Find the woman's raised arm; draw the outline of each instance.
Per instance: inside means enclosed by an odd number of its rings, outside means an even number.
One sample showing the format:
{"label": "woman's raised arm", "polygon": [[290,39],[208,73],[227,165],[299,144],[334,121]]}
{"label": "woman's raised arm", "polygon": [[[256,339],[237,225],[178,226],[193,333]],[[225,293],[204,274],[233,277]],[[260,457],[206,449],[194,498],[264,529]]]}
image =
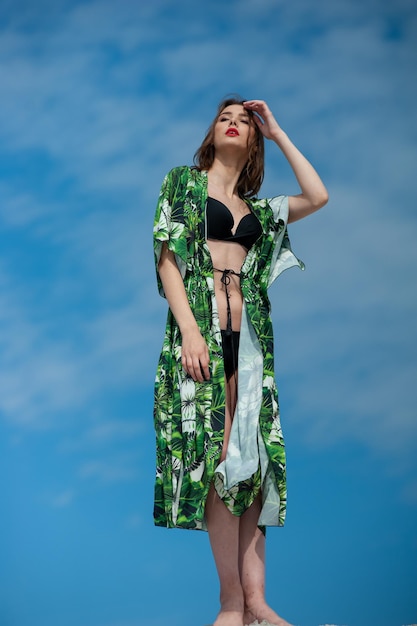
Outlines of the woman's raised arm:
{"label": "woman's raised arm", "polygon": [[328,192],[316,171],[310,163],[292,142],[279,125],[265,102],[261,100],[252,100],[244,102],[244,107],[258,114],[254,118],[264,137],[275,142],[281,150],[289,163],[301,188],[301,194],[289,197],[289,223],[307,216],[316,211],[326,204],[328,200]]}

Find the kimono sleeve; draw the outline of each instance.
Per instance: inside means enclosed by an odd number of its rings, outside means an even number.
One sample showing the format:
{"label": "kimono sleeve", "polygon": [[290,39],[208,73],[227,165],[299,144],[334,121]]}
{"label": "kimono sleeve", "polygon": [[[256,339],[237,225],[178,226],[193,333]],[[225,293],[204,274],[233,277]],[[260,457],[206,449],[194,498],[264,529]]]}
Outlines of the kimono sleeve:
{"label": "kimono sleeve", "polygon": [[173,169],[164,178],[159,195],[155,216],[153,232],[153,238],[155,265],[157,277],[158,290],[161,296],[166,297],[163,288],[158,269],[163,244],[166,243],[168,249],[174,252],[177,265],[183,279],[185,275],[187,254],[187,241],[184,233],[185,229],[184,223],[181,219],[181,212],[172,210],[182,199],[178,198],[179,180],[179,175],[177,169]]}
{"label": "kimono sleeve", "polygon": [[288,217],[289,213],[288,196],[281,195],[268,200],[268,202],[273,212],[273,216],[275,227],[274,240],[274,250],[269,274],[268,287],[272,284],[277,277],[285,270],[291,267],[296,266],[303,270],[305,267],[304,263],[296,257],[292,251],[287,229]]}

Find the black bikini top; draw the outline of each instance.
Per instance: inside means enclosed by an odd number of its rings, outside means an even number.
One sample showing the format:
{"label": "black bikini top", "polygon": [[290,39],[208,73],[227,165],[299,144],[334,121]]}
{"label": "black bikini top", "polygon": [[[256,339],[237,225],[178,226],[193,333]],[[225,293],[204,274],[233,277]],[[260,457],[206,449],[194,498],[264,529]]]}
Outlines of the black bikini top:
{"label": "black bikini top", "polygon": [[234,225],[234,219],[232,214],[226,205],[214,198],[208,197],[206,214],[207,224],[207,239],[211,239],[236,242],[242,245],[248,250],[250,249],[262,233],[262,228],[260,222],[252,212],[244,216],[240,221],[236,229],[235,234],[231,233]]}

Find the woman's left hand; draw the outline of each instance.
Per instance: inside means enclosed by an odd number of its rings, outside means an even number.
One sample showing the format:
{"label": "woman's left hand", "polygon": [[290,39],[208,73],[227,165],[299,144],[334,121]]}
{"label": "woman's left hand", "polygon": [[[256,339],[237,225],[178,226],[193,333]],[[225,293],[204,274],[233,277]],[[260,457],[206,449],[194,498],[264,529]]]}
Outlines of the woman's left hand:
{"label": "woman's left hand", "polygon": [[244,108],[252,111],[257,115],[254,115],[255,122],[266,139],[275,139],[278,134],[283,132],[273,115],[265,101],[261,100],[250,100],[243,103]]}

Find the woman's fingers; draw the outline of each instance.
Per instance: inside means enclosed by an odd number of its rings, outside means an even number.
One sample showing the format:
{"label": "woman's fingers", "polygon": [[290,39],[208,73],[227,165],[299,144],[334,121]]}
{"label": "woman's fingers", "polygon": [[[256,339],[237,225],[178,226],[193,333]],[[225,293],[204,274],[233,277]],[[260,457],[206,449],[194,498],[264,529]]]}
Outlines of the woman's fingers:
{"label": "woman's fingers", "polygon": [[265,138],[271,139],[280,128],[274,116],[265,101],[261,100],[250,100],[244,102],[243,106],[248,109],[256,113],[255,117],[255,121]]}
{"label": "woman's fingers", "polygon": [[185,366],[183,365],[185,371],[192,377],[194,381],[203,382],[209,380],[210,376],[208,365],[204,365],[198,360],[194,361],[190,360]]}
{"label": "woman's fingers", "polygon": [[206,381],[210,379],[209,362],[209,357],[208,352],[207,350],[207,354],[204,355],[202,359],[200,359],[200,372],[202,373],[203,379],[204,380]]}
{"label": "woman's fingers", "polygon": [[203,382],[209,380],[210,376],[209,365],[209,356],[207,347],[204,341],[204,346],[197,349],[186,350],[183,345],[182,361],[182,365],[187,374],[188,374],[192,377],[194,381]]}
{"label": "woman's fingers", "polygon": [[263,117],[269,112],[269,109],[267,105],[264,101],[260,100],[252,100],[248,101],[245,101],[243,105],[246,108],[256,112],[257,113]]}

